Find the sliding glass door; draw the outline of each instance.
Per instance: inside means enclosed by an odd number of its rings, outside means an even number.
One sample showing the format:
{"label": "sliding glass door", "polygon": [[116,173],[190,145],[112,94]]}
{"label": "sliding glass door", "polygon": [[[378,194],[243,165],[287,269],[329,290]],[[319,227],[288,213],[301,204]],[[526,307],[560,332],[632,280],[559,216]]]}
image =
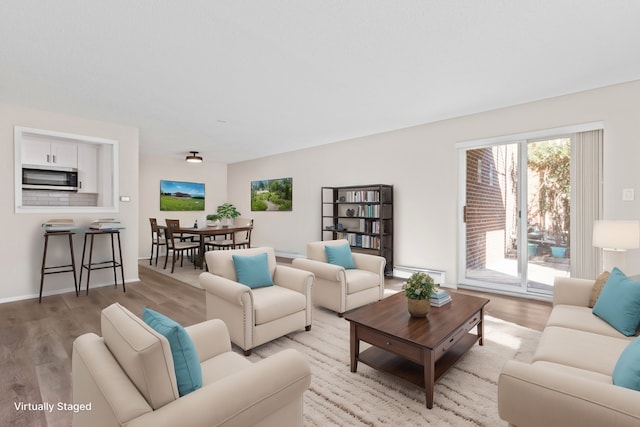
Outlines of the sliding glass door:
{"label": "sliding glass door", "polygon": [[462,284],[515,293],[530,293],[551,294],[554,277],[568,274],[570,261],[568,247],[570,235],[570,137],[531,141],[517,141],[460,149],[464,188],[462,193],[463,216],[460,228],[463,238],[460,264],[463,268],[460,275]]}

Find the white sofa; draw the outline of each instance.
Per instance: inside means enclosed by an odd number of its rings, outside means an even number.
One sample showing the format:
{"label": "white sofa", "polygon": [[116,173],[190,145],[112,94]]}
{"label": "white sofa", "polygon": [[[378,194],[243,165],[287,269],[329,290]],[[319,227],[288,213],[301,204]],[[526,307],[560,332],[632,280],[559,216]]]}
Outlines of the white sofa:
{"label": "white sofa", "polygon": [[310,369],[304,355],[292,349],[288,349],[254,364],[232,350],[228,333],[223,321],[211,320],[185,328],[195,346],[202,369],[202,387],[183,396],[179,396],[173,360],[168,340],[124,307],[116,303],[103,310],[101,321],[103,338],[89,332],[77,338],[73,345],[72,368],[73,402],[87,409],[73,413],[73,427],[152,426],[156,427],[225,426],[303,426],[303,394],[310,386]]}
{"label": "white sofa", "polygon": [[500,417],[511,425],[519,427],[540,426],[584,427],[589,426],[640,426],[640,392],[612,384],[612,373],[621,353],[635,337],[626,337],[600,318],[594,315],[588,305],[594,283],[593,280],[557,278],[554,284],[553,308],[531,363],[512,361],[506,363],[499,377],[498,390],[498,405]]}

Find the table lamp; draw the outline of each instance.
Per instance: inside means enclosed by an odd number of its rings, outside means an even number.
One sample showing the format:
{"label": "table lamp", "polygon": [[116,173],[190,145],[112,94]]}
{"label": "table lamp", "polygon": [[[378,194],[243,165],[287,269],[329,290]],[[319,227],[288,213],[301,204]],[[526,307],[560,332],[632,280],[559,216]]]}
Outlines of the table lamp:
{"label": "table lamp", "polygon": [[603,249],[603,271],[611,271],[615,266],[624,272],[626,268],[626,255],[627,249],[631,249],[640,248],[640,221],[636,220],[597,220],[594,222],[593,235],[593,246],[598,247]]}

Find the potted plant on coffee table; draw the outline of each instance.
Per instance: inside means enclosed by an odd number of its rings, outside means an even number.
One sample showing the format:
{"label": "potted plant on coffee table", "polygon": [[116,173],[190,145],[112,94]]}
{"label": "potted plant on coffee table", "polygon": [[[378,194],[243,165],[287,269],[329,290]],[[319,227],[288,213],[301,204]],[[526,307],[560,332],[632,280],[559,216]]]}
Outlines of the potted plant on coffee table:
{"label": "potted plant on coffee table", "polygon": [[402,288],[407,299],[409,313],[413,317],[426,317],[430,309],[430,300],[436,289],[435,283],[432,277],[423,272],[417,272],[412,274]]}

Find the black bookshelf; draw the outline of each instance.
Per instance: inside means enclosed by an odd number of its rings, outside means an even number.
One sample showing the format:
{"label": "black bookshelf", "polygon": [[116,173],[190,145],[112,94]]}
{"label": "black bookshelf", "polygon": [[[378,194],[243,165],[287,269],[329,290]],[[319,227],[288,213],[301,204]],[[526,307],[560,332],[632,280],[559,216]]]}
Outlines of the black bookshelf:
{"label": "black bookshelf", "polygon": [[335,187],[322,187],[321,194],[322,202],[322,240],[346,239],[354,252],[369,253],[382,256],[386,259],[385,275],[393,276],[393,185],[376,184],[375,185],[366,185]]}

